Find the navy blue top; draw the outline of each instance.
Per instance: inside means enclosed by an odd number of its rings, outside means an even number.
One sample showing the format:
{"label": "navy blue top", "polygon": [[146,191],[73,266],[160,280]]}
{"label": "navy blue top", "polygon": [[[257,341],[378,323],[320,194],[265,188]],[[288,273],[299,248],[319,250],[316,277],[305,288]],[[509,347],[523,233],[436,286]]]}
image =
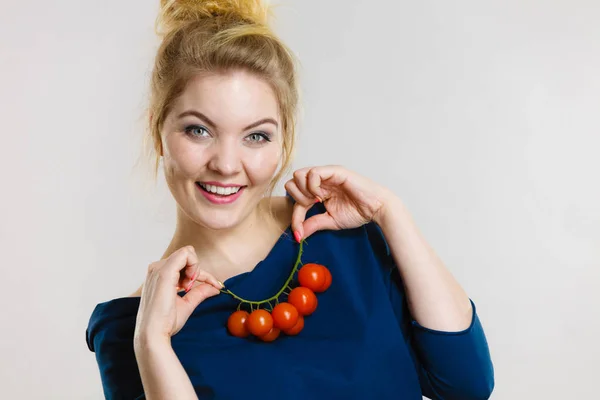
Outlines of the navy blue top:
{"label": "navy blue top", "polygon": [[[356,229],[317,232],[305,241],[302,263],[316,262],[327,266],[333,275],[332,284],[326,292],[318,294],[318,309],[305,319],[305,328],[296,336],[281,335],[275,342],[266,343],[253,338],[236,338],[227,333],[226,322],[239,303],[230,296],[223,294],[207,299],[197,307],[181,331],[172,337],[172,346],[186,371],[200,399],[328,399],[388,399],[421,400],[423,395],[433,399],[455,400],[488,399],[494,385],[494,372],[486,339],[474,306],[471,326],[460,332],[442,332],[424,328],[411,318],[398,272],[381,231],[376,224],[371,223]],[[87,346],[95,353],[106,399],[130,399],[145,398],[133,349],[133,336],[140,297],[127,297],[98,304],[92,313],[86,333]],[[225,282],[226,287],[239,296],[251,300],[266,299],[278,292],[293,268],[299,247],[288,228],[265,259],[251,271],[233,277]],[[308,213],[324,212],[324,205],[318,204]]]}

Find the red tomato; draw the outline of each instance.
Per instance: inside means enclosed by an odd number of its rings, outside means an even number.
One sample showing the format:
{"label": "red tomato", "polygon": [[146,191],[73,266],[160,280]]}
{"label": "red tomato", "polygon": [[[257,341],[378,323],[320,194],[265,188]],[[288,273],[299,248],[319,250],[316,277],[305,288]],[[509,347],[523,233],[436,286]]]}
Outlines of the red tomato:
{"label": "red tomato", "polygon": [[311,263],[309,263],[300,268],[298,272],[298,279],[301,286],[308,288],[314,292],[318,292],[325,282],[326,278],[326,274],[322,265]]}
{"label": "red tomato", "polygon": [[297,335],[304,327],[304,317],[301,315],[299,315],[298,319],[295,325],[291,328],[283,331],[286,335]]}
{"label": "red tomato", "polygon": [[252,312],[248,318],[246,322],[249,331],[254,335],[259,337],[265,335],[270,332],[273,327],[273,319],[271,315],[268,311],[261,309]]}
{"label": "red tomato", "polygon": [[317,306],[317,298],[314,292],[308,288],[304,287],[298,287],[293,289],[290,293],[288,297],[288,302],[294,306],[298,311],[302,315],[306,316],[312,314],[315,310]]}
{"label": "red tomato", "polygon": [[299,314],[297,309],[293,305],[283,302],[278,304],[273,308],[272,315],[274,323],[274,326],[282,330],[289,329],[295,326],[298,319]]}
{"label": "red tomato", "polygon": [[278,338],[280,334],[280,329],[273,327],[267,334],[260,336],[259,335],[259,339],[265,342],[271,342]]}
{"label": "red tomato", "polygon": [[332,282],[332,277],[331,273],[328,268],[327,268],[323,266],[323,270],[325,271],[325,281],[323,285],[318,292],[323,292],[327,290],[330,286]]}
{"label": "red tomato", "polygon": [[250,332],[246,323],[249,316],[249,314],[245,311],[240,310],[235,312],[228,318],[227,327],[230,333],[234,336],[242,338],[249,336]]}

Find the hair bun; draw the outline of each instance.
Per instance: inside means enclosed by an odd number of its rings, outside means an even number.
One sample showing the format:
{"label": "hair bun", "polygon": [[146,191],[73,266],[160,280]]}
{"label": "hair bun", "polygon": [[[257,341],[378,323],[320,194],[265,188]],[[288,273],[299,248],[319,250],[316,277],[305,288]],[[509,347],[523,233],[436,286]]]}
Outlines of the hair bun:
{"label": "hair bun", "polygon": [[168,32],[186,23],[196,21],[207,18],[222,17],[229,19],[266,26],[268,24],[269,8],[263,4],[262,0],[160,0],[161,8],[157,24],[157,32]]}

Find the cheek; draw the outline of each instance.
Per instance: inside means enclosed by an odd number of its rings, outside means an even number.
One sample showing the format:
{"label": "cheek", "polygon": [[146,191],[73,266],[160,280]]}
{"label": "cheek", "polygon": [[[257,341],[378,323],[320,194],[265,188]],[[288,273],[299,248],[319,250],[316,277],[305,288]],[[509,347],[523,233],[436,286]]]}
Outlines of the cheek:
{"label": "cheek", "polygon": [[171,177],[179,176],[178,177],[186,178],[195,177],[203,162],[201,155],[198,151],[194,151],[193,146],[185,143],[185,140],[174,139],[166,142],[165,154],[163,158],[163,162],[165,166],[165,175]]}
{"label": "cheek", "polygon": [[276,171],[278,165],[281,152],[276,146],[270,146],[271,148],[265,148],[264,151],[254,152],[250,153],[246,159],[245,163],[245,167],[252,181],[256,184],[262,184],[271,180]]}

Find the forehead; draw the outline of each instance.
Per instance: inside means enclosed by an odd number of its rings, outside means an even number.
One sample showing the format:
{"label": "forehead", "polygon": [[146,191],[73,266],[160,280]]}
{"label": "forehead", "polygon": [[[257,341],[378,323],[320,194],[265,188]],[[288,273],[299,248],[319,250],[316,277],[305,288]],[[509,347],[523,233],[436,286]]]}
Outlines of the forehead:
{"label": "forehead", "polygon": [[224,123],[235,119],[242,123],[268,117],[278,119],[278,106],[276,96],[270,85],[264,80],[253,74],[243,71],[233,71],[231,72],[215,74],[216,73],[198,75],[189,80],[183,92],[175,102],[174,109],[180,112],[192,109],[200,111],[211,118]]}

